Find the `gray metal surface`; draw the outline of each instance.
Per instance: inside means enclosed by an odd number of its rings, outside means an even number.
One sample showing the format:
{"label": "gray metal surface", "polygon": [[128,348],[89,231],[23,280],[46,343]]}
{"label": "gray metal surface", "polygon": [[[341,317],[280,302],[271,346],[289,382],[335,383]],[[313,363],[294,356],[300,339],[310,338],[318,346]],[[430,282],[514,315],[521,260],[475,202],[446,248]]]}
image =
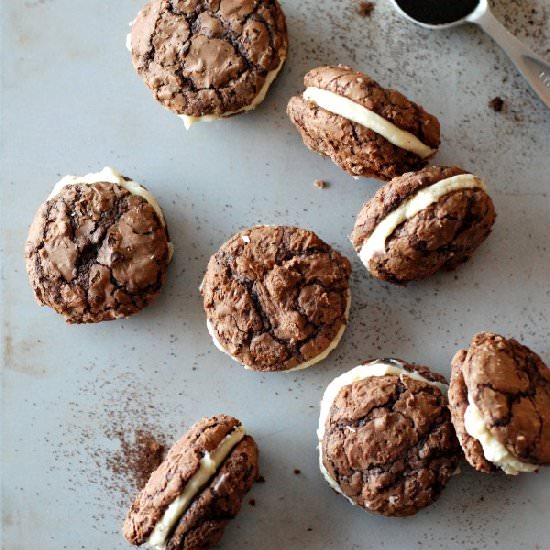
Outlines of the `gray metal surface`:
{"label": "gray metal surface", "polygon": [[[466,465],[434,506],[409,519],[389,519],[363,513],[332,492],[318,473],[315,432],[322,388],[336,375],[373,356],[396,356],[428,365],[448,376],[451,356],[478,330],[487,329],[518,337],[550,361],[550,216],[550,115],[492,40],[471,26],[433,34],[400,20],[379,0],[371,19],[356,16],[357,1],[284,0],[291,44],[288,62],[265,102],[256,112],[219,123],[198,125],[187,133],[179,120],[156,104],[135,74],[123,44],[128,26],[142,1],[2,0],[1,165],[2,295],[0,299],[4,364],[2,381],[2,549],[125,549],[119,526],[134,495],[129,479],[116,468],[120,453],[119,429],[129,437],[141,424],[173,441],[197,418],[223,411],[241,418],[259,443],[266,483],[253,488],[254,507],[247,504],[225,534],[223,549],[548,548],[549,471],[514,478],[476,474]],[[360,205],[377,189],[376,181],[355,181],[328,162],[306,150],[285,116],[286,99],[301,88],[302,73],[317,64],[348,63],[407,93],[441,118],[443,141],[437,162],[459,164],[486,178],[500,215],[492,236],[470,263],[453,274],[443,274],[403,290],[369,279],[346,240]],[[197,289],[209,255],[237,229],[257,223],[298,224],[312,229],[354,260],[353,303],[350,325],[338,350],[316,368],[286,376],[248,373],[216,350],[209,339]],[[66,326],[56,314],[35,304],[24,272],[23,247],[31,217],[61,175],[99,170],[108,163],[151,188],[165,210],[176,249],[165,290],[155,305],[131,319],[92,326]],[[547,0],[503,1],[494,6],[498,17],[540,54],[549,56],[550,33]],[[506,99],[505,111],[495,114],[486,104],[497,93]],[[330,181],[330,187],[320,191],[311,185],[316,177]]]}

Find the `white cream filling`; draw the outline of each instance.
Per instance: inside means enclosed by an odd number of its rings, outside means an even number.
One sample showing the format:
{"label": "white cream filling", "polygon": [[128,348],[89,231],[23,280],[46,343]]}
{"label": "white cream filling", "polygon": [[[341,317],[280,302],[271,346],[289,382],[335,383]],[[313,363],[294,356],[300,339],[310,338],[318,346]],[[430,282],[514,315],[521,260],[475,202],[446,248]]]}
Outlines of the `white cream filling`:
{"label": "white cream filling", "polygon": [[426,158],[433,154],[436,150],[423,143],[413,134],[401,129],[378,114],[347,98],[330,91],[314,87],[308,87],[302,95],[305,100],[313,102],[320,107],[330,112],[341,116],[353,122],[360,124],[385,138],[389,142],[394,145],[417,155],[422,158]]}
{"label": "white cream filling", "polygon": [[[126,35],[126,39],[125,44],[127,49],[131,54],[132,52],[131,39],[131,31]],[[137,19],[138,16],[135,17],[137,18],[135,18],[128,24],[130,28],[132,28]]]}
{"label": "white cream filling", "polygon": [[189,129],[195,122],[210,122],[239,113],[250,111],[254,109],[263,102],[271,85],[280,71],[286,59],[286,56],[281,58],[280,64],[266,75],[265,81],[262,87],[250,105],[247,105],[237,110],[223,113],[222,115],[205,115],[196,117],[185,115],[177,115],[184,123],[186,129]]}
{"label": "white cream filling", "polygon": [[216,472],[235,446],[243,439],[246,434],[244,427],[240,426],[234,429],[230,434],[223,439],[219,445],[212,453],[206,452],[200,460],[199,470],[191,477],[185,486],[184,490],[167,508],[162,518],[156,525],[152,533],[148,539],[147,544],[156,550],[165,550],[167,539],[179,518],[183,515],[193,499]]}
{"label": "white cream filling", "polygon": [[505,446],[494,437],[487,428],[482,414],[478,407],[474,404],[470,394],[468,400],[469,404],[466,409],[464,416],[464,426],[467,433],[481,444],[485,459],[497,466],[507,474],[512,475],[516,475],[521,472],[534,472],[538,470],[538,466],[520,461],[513,456],[505,447]]}
{"label": "white cream filling", "polygon": [[[132,194],[141,197],[149,203],[159,218],[163,226],[166,227],[166,223],[164,215],[160,206],[150,191],[133,180],[126,180],[121,173],[110,167],[106,167],[98,173],[91,173],[84,176],[75,176],[69,175],[64,177],[56,183],[47,200],[49,200],[56,196],[63,188],[69,185],[104,183],[109,183],[120,186]],[[174,249],[173,245],[170,241],[168,244],[170,259],[172,258]]]}
{"label": "white cream filling", "polygon": [[319,465],[321,473],[330,486],[336,491],[345,496],[354,505],[353,501],[350,498],[343,494],[338,484],[330,475],[323,464],[322,457],[322,442],[325,435],[325,427],[333,402],[343,387],[373,376],[396,376],[400,378],[407,377],[429,384],[438,388],[446,395],[448,389],[448,385],[429,380],[417,372],[411,372],[406,370],[401,362],[394,360],[375,360],[369,363],[357,366],[349,371],[342,374],[331,381],[324,392],[320,408],[319,424],[317,434],[319,445]]}
{"label": "white cream filling", "polygon": [[486,187],[482,180],[471,174],[462,174],[444,179],[426,188],[422,189],[411,198],[405,201],[387,215],[376,227],[374,231],[363,244],[359,254],[361,261],[367,268],[371,259],[377,255],[383,255],[385,251],[386,240],[400,224],[410,219],[432,204],[437,202],[444,196],[456,190],[471,188],[480,188],[486,191]]}
{"label": "white cream filling", "polygon": [[[290,369],[285,370],[286,373],[305,369],[325,359],[338,345],[345,331],[349,317],[351,305],[351,294],[348,289],[346,299],[346,309],[344,314],[346,322],[340,328],[334,339],[330,343],[328,347],[319,354],[311,359],[300,364]],[[211,323],[207,319],[207,329],[217,349],[228,355],[234,360],[240,363],[240,361],[231,355],[228,351],[223,348],[216,335]],[[243,364],[244,368],[247,370],[254,370],[250,367]]]}

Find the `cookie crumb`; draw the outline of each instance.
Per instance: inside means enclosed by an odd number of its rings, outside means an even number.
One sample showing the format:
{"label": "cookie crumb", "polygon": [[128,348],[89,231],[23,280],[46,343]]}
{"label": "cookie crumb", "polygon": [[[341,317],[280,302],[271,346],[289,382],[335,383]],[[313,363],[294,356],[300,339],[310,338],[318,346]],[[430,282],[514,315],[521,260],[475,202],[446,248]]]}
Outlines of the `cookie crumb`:
{"label": "cookie crumb", "polygon": [[489,101],[489,107],[495,111],[496,112],[501,112],[503,109],[504,104],[504,100],[501,97],[497,96],[495,97]]}
{"label": "cookie crumb", "polygon": [[255,499],[249,499],[248,504],[251,506],[255,506],[256,502]]}
{"label": "cookie crumb", "polygon": [[363,1],[359,3],[359,5],[358,12],[361,17],[370,17],[374,9],[375,5],[375,3],[371,1]]}
{"label": "cookie crumb", "polygon": [[328,187],[328,183],[326,181],[318,179],[316,179],[313,184],[316,188],[320,189],[324,189]]}
{"label": "cookie crumb", "polygon": [[293,472],[296,476],[297,475],[301,474],[301,470],[299,469],[294,469]]}
{"label": "cookie crumb", "polygon": [[265,483],[266,481],[264,476],[262,475],[260,475],[257,480],[257,483]]}

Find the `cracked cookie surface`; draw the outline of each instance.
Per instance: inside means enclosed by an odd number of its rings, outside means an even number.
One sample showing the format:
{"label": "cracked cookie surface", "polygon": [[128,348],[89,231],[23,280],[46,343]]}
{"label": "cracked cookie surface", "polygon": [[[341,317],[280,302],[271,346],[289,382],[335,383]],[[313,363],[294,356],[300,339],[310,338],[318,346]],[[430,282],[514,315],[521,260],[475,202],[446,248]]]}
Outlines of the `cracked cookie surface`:
{"label": "cracked cookie surface", "polygon": [[[228,522],[238,514],[244,496],[250,489],[258,477],[258,450],[252,437],[246,435],[233,448],[204,486],[200,488],[168,534],[166,545],[167,550],[192,550],[209,548],[219,541]],[[138,545],[145,543],[168,508],[184,491],[188,483],[199,470],[202,459],[208,454],[212,454],[224,439],[235,429],[241,427],[241,423],[233,417],[219,415],[202,419],[192,426],[184,436],[177,441],[167,454],[166,458],[152,475],[144,488],[138,495],[129,511],[123,527],[123,534],[131,544]]]}
{"label": "cracked cookie surface", "polygon": [[[460,459],[460,448],[450,418],[446,397],[437,386],[411,378],[405,374],[401,376],[388,375],[367,377],[342,387],[333,402],[326,422],[321,447],[321,461],[328,475],[336,482],[342,493],[354,503],[376,513],[394,516],[411,515],[438,499],[444,487],[455,472]],[[404,363],[405,370],[417,372],[429,380],[446,383],[444,378],[423,367]]]}
{"label": "cracked cookie surface", "polygon": [[537,465],[550,465],[550,370],[536,353],[513,339],[508,339],[493,333],[483,332],[475,335],[468,350],[462,350],[456,354],[452,364],[453,374],[449,393],[454,423],[467,458],[474,468],[483,471],[493,471],[495,467],[484,458],[482,449],[478,442],[467,434],[464,428],[464,414],[469,394],[475,406],[481,411],[486,427],[492,436],[503,445],[512,456],[524,462]]}
{"label": "cracked cookie surface", "polygon": [[134,67],[159,102],[177,114],[198,117],[207,115],[222,116],[249,107],[259,95],[270,73],[279,69],[286,56],[287,38],[285,17],[277,0],[151,0],[141,11],[132,25],[130,45]]}
{"label": "cracked cookie surface", "polygon": [[154,209],[146,200],[117,185],[106,183],[68,185],[40,207],[30,227],[25,250],[27,273],[37,301],[52,308],[70,323],[89,323],[126,317],[137,312],[150,303],[159,293],[164,282],[170,257],[167,231]]}
{"label": "cracked cookie surface", "polygon": [[[381,135],[363,125],[331,112],[300,96],[295,96],[288,102],[287,113],[300,133],[307,147],[327,157],[353,176],[375,177],[384,180],[388,180],[405,172],[419,169],[426,165],[427,159],[390,143]],[[440,138],[439,122],[436,117],[428,113],[419,105],[409,100],[398,91],[384,88],[368,76],[343,66],[327,66],[312,69],[304,76],[304,85],[329,91],[346,98],[377,114],[400,129],[413,134],[423,143],[434,149],[439,148]]]}
{"label": "cracked cookie surface", "polygon": [[[488,194],[480,186],[452,191],[402,223],[386,238],[384,254],[377,254],[369,260],[368,269],[377,278],[396,284],[402,284],[427,277],[441,270],[452,270],[468,260],[474,252],[489,235],[496,218],[495,206]],[[421,171],[408,173],[391,181],[377,191],[373,198],[366,202],[359,213],[350,239],[355,249],[359,253],[380,222],[404,202],[412,198],[420,191],[442,180],[467,173],[459,167],[432,166]]]}
{"label": "cracked cookie surface", "polygon": [[211,257],[201,289],[204,308],[215,340],[235,359],[252,369],[263,371],[279,371],[297,368],[318,357],[339,339],[346,324],[349,301],[349,282],[351,267],[349,261],[310,231],[293,227],[273,226],[258,226],[240,232],[227,242]]}

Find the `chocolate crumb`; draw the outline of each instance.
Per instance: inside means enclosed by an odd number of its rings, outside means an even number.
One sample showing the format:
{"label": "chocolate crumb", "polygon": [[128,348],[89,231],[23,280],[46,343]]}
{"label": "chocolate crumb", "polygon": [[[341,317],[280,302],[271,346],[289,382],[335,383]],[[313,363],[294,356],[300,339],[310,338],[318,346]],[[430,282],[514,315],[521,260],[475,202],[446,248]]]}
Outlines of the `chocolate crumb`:
{"label": "chocolate crumb", "polygon": [[301,470],[299,469],[294,469],[294,471],[293,471],[295,475],[297,475],[301,474]]}
{"label": "chocolate crumb", "polygon": [[359,5],[358,12],[361,17],[370,17],[373,11],[375,6],[374,2],[369,1],[369,2],[365,1],[361,1]]}
{"label": "chocolate crumb", "polygon": [[141,429],[137,429],[134,433],[133,438],[129,438],[125,433],[119,432],[116,435],[120,442],[120,450],[107,459],[107,465],[114,474],[124,477],[134,486],[136,490],[141,490],[147,482],[151,474],[159,465],[163,460],[165,449],[164,443],[162,443],[149,431]]}
{"label": "chocolate crumb", "polygon": [[251,506],[255,506],[256,502],[255,499],[251,498],[253,499],[249,499],[248,504]]}
{"label": "chocolate crumb", "polygon": [[262,475],[260,475],[257,480],[257,483],[265,483],[266,481],[264,476]]}
{"label": "chocolate crumb", "polygon": [[310,527],[308,527],[307,530],[309,532],[311,532],[313,529]]}
{"label": "chocolate crumb", "polygon": [[504,101],[501,97],[497,96],[496,97],[489,101],[489,107],[495,111],[495,112],[499,112],[503,110],[504,102]]}
{"label": "chocolate crumb", "polygon": [[325,181],[318,179],[316,179],[313,184],[316,188],[320,189],[324,189],[328,187],[328,183]]}

